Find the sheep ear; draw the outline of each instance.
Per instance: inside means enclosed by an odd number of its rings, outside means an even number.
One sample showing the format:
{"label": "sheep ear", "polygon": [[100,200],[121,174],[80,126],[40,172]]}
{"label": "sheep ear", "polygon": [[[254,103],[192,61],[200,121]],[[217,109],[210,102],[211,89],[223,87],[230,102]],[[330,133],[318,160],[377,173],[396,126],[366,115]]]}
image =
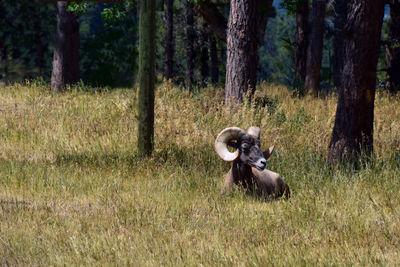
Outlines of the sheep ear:
{"label": "sheep ear", "polygon": [[273,146],[272,146],[265,151],[263,153],[265,159],[268,160],[272,154],[274,150],[275,146],[274,144]]}

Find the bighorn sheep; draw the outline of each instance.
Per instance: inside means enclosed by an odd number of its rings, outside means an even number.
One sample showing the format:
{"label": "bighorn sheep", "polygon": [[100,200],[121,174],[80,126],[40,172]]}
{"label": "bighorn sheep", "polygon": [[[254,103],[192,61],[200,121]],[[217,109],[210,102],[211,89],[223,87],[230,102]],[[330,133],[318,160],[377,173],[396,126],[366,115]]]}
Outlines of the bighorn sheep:
{"label": "bighorn sheep", "polygon": [[[289,187],[283,179],[276,173],[269,170],[265,169],[267,160],[271,155],[275,146],[271,146],[267,151],[262,152],[260,148],[260,128],[252,126],[246,131],[237,127],[230,127],[225,129],[220,132],[215,141],[215,149],[219,156],[225,161],[232,162],[232,166],[225,178],[224,192],[231,191],[234,184],[243,186],[249,192],[253,192],[266,198],[278,198],[285,194],[286,199],[290,197],[290,191]],[[228,150],[228,145],[236,149],[233,153]]]}

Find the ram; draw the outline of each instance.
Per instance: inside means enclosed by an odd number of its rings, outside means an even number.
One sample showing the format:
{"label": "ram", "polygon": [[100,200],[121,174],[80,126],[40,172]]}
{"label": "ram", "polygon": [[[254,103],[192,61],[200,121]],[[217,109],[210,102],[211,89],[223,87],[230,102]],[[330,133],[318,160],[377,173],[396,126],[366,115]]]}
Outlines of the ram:
{"label": "ram", "polygon": [[[291,196],[289,187],[279,174],[266,169],[267,160],[271,155],[274,149],[274,145],[262,153],[260,146],[260,128],[252,126],[246,131],[237,127],[230,127],[223,130],[219,133],[215,141],[215,149],[219,156],[225,161],[232,162],[232,166],[227,175],[225,180],[224,191],[227,192],[231,191],[234,185],[243,186],[248,192],[257,194],[266,198],[278,198],[284,195],[287,199]],[[232,147],[236,150],[230,153],[228,146]]]}

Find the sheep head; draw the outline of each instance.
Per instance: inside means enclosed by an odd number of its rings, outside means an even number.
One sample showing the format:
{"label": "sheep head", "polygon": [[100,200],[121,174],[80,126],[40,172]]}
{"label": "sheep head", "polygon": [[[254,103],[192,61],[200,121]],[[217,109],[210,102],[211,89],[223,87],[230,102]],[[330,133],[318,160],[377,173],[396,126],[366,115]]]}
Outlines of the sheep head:
{"label": "sheep head", "polygon": [[[267,151],[262,152],[260,146],[260,128],[252,126],[247,131],[247,132],[240,128],[236,127],[232,127],[226,128],[219,133],[216,139],[215,143],[215,147],[218,154],[222,159],[229,162],[238,161],[242,163],[258,169],[259,170],[263,170],[266,166],[266,161],[271,155],[275,146],[270,147]],[[230,152],[228,149],[228,146],[235,148],[235,152]]]}

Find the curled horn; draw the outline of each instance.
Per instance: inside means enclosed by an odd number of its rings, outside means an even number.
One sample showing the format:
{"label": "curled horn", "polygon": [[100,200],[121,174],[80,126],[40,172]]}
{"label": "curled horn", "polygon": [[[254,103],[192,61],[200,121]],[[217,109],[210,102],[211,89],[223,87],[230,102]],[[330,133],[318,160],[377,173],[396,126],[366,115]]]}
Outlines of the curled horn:
{"label": "curled horn", "polygon": [[237,159],[239,155],[239,151],[237,150],[233,152],[230,152],[227,147],[229,142],[235,140],[240,140],[242,135],[246,134],[246,132],[240,128],[236,127],[228,127],[230,128],[226,128],[219,133],[215,141],[215,147],[216,151],[221,158],[225,161],[231,162]]}

